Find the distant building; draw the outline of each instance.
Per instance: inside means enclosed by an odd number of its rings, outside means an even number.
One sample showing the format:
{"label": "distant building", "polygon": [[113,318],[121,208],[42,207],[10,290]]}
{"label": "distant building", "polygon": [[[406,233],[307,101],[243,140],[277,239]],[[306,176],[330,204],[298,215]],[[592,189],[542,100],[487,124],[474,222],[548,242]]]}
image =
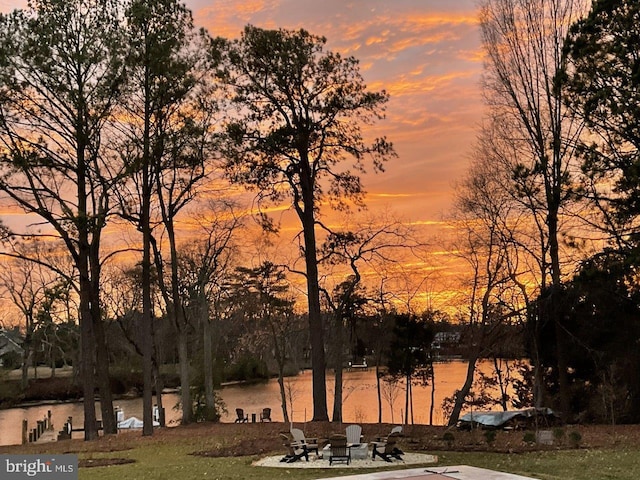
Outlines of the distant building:
{"label": "distant building", "polygon": [[444,332],[437,332],[434,337],[431,347],[437,357],[441,356],[443,357],[460,356],[459,347],[461,336],[460,332],[452,331],[448,331]]}
{"label": "distant building", "polygon": [[10,353],[14,353],[22,355],[23,351],[22,344],[23,340],[19,333],[17,329],[12,330],[8,330],[0,328],[0,367],[3,363],[3,357]]}

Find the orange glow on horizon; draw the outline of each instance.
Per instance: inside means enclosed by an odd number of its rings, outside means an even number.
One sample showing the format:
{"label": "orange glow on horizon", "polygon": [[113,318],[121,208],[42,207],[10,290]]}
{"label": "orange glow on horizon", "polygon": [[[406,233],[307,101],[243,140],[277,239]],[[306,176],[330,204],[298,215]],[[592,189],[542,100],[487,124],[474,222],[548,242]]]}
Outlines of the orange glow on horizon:
{"label": "orange glow on horizon", "polygon": [[[281,0],[186,0],[186,6],[193,11],[195,26],[206,28],[212,36],[237,38],[246,24],[267,28],[304,29],[327,38],[327,49],[356,57],[360,63],[360,71],[370,91],[386,90],[390,95],[385,118],[362,132],[367,139],[385,135],[394,145],[399,157],[387,163],[385,173],[362,175],[363,186],[368,193],[366,201],[370,212],[391,211],[427,239],[447,236],[452,228],[441,220],[451,205],[451,184],[464,173],[475,137],[475,129],[482,117],[482,99],[479,86],[483,60],[475,0],[429,0],[414,0],[347,2],[333,0],[285,2]],[[294,240],[301,227],[289,202],[280,204],[265,206],[262,210],[281,223],[279,243],[273,254],[281,254],[288,248],[287,256],[295,256],[298,250]],[[397,267],[432,275],[451,276],[451,253],[443,242],[434,242],[430,256],[439,260],[436,265],[418,264],[413,259]],[[108,247],[124,241],[137,247],[138,233],[120,223],[107,227]],[[237,185],[225,186],[224,194],[241,200],[239,215],[248,215],[256,211],[252,193],[247,193]],[[444,282],[438,289],[440,293],[420,293],[432,303],[436,297],[446,303],[454,296]],[[340,227],[343,214],[328,211],[323,204],[320,218],[329,225]],[[25,220],[23,214],[14,208],[4,208],[0,215],[14,226]],[[0,2],[0,8],[3,12],[26,6],[26,0]],[[198,223],[184,220],[179,229],[185,235],[197,234]],[[216,188],[204,194],[203,203],[219,196]]]}

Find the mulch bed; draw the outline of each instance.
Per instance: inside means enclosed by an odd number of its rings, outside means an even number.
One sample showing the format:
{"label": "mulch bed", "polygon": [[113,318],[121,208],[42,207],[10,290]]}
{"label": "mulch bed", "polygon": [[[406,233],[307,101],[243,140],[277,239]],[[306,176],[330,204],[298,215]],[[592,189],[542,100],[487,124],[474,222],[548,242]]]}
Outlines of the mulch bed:
{"label": "mulch bed", "polygon": [[[139,431],[124,432],[100,438],[96,441],[67,440],[45,444],[35,444],[20,446],[0,446],[0,453],[74,453],[85,457],[94,452],[116,452],[126,450],[138,445],[178,441],[184,444],[193,446],[192,454],[210,457],[261,456],[280,453],[284,451],[279,435],[289,431],[289,424],[276,422],[249,424],[205,423],[155,430],[152,436],[143,437]],[[489,444],[483,430],[465,431],[438,426],[413,425],[405,427],[400,444],[408,451],[419,453],[446,451],[486,451],[512,453],[520,453],[539,450],[568,449],[575,448],[570,439],[571,432],[578,431],[581,437],[578,448],[605,448],[623,445],[640,445],[640,425],[604,426],[564,426],[562,438],[553,445],[538,445],[525,442],[524,438],[528,431],[496,431],[495,439]],[[324,422],[312,422],[304,425],[296,424],[309,437],[317,437],[321,444],[333,433],[342,433],[348,424]],[[362,424],[364,440],[370,441],[379,436],[388,434],[393,426],[388,424]],[[451,432],[453,438],[445,439],[444,432]],[[118,461],[118,459],[105,459],[105,461]],[[103,459],[94,459],[93,464]]]}

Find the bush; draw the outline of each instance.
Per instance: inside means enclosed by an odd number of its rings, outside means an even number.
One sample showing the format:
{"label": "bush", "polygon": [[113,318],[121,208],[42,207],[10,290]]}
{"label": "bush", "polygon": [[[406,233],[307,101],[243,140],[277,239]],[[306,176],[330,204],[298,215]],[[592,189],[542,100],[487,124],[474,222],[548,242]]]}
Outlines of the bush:
{"label": "bush", "polygon": [[[193,409],[194,419],[198,422],[210,421],[213,422],[219,422],[222,415],[228,413],[225,403],[218,392],[214,390],[214,406],[212,411],[206,407],[205,394],[204,390],[200,386],[192,387]],[[179,400],[172,408],[177,411],[182,411],[182,405],[181,396],[179,396]]]}
{"label": "bush", "polygon": [[5,380],[4,378],[0,378],[0,405],[6,406],[10,406],[22,400],[23,396],[22,394],[20,382],[12,380]]}
{"label": "bush", "polygon": [[562,428],[558,427],[553,430],[554,439],[555,439],[557,443],[562,443],[563,440],[565,436],[565,430]]}
{"label": "bush", "polygon": [[82,390],[80,386],[73,383],[73,378],[69,377],[57,377],[53,378],[32,379],[24,393],[24,401],[62,400],[77,399],[82,398]]}
{"label": "bush", "polygon": [[110,368],[110,382],[112,393],[119,395],[133,391],[140,393],[143,391],[143,379],[141,370],[120,365]]}
{"label": "bush", "polygon": [[207,409],[205,402],[205,393],[201,391],[196,393],[194,401],[194,414],[196,421],[200,422],[203,421],[207,421],[218,422],[223,414],[228,413],[226,406],[219,393],[214,391],[214,409],[212,410]]}
{"label": "bush", "polygon": [[446,442],[449,448],[451,448],[454,442],[455,438],[454,434],[452,432],[448,431],[444,433],[442,437],[442,440]]}
{"label": "bush", "polygon": [[531,445],[536,443],[536,437],[534,432],[526,432],[523,437],[523,442],[528,444]]}
{"label": "bush", "polygon": [[488,445],[492,445],[495,441],[497,434],[495,430],[485,430],[483,434]]}
{"label": "bush", "polygon": [[6,352],[2,357],[2,367],[8,370],[19,369],[22,364],[22,359],[23,361],[22,354],[15,352]]}
{"label": "bush", "polygon": [[579,431],[570,431],[569,438],[571,442],[571,443],[574,448],[578,448],[581,442],[582,438],[582,436]]}

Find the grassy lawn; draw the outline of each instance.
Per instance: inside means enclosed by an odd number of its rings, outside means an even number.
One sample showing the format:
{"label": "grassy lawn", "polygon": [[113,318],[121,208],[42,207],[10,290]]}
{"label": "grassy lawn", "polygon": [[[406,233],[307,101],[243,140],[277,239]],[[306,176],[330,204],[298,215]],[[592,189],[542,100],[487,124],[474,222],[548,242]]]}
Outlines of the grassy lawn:
{"label": "grassy lawn", "polygon": [[[281,469],[250,466],[252,461],[260,457],[210,458],[191,455],[194,446],[177,443],[168,443],[161,445],[145,446],[121,452],[80,454],[81,458],[135,458],[135,463],[105,467],[81,468],[79,472],[80,480],[182,480],[205,479],[279,479],[285,478],[310,479],[364,473],[373,470],[333,469]],[[604,480],[608,479],[633,480],[640,478],[640,450],[636,445],[609,450],[587,450],[551,451],[514,454],[506,454],[482,452],[467,453],[445,452],[435,452],[439,458],[438,465],[469,465],[503,471],[546,480]]]}
{"label": "grassy lawn", "polygon": [[[138,431],[124,432],[94,441],[69,440],[40,444],[0,447],[0,453],[25,453],[77,454],[82,464],[79,470],[79,480],[117,480],[278,479],[286,478],[315,479],[344,475],[352,475],[381,470],[349,469],[338,466],[324,469],[272,468],[252,466],[252,462],[266,456],[285,454],[279,434],[288,431],[290,425],[274,422],[266,424],[237,424],[205,423],[157,430],[153,436],[143,437]],[[407,426],[400,445],[407,452],[429,453],[438,456],[438,466],[467,465],[512,473],[543,480],[640,480],[640,426],[570,426],[565,431],[580,430],[582,438],[578,449],[574,448],[564,440],[553,446],[539,446],[528,444],[523,439],[524,432],[498,432],[493,444],[488,445],[482,431],[467,432],[454,430],[451,445],[443,439],[447,427]],[[344,425],[324,422],[303,425],[308,436],[326,439],[335,431],[344,431]],[[390,431],[391,424],[363,424],[363,436],[369,440]],[[418,466],[395,464],[390,469],[413,468]],[[107,462],[109,466],[84,466],[92,461],[94,465]]]}
{"label": "grassy lawn", "polygon": [[635,480],[640,478],[640,448],[636,446],[613,449],[578,450],[537,452],[518,454],[470,453],[450,453],[446,452],[439,455],[439,465],[455,465],[464,464],[518,474],[544,480],[605,480],[609,479],[624,480]]}

